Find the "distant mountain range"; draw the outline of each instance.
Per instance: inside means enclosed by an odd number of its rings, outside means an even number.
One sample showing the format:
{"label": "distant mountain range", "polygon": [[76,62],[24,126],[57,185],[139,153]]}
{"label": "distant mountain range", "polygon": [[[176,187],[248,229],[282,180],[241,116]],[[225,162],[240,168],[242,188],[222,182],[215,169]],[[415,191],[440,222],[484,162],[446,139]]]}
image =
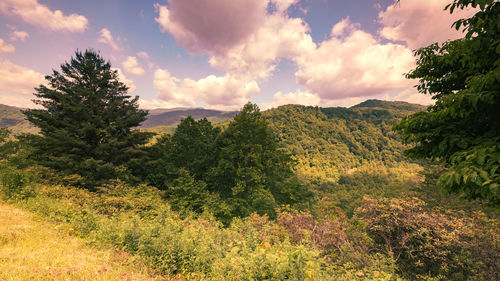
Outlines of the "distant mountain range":
{"label": "distant mountain range", "polygon": [[172,109],[157,109],[149,110],[149,114],[148,118],[139,128],[150,128],[160,126],[174,126],[180,123],[183,118],[190,116],[197,120],[199,119],[206,118],[213,123],[216,123],[231,119],[239,112],[235,111],[224,111],[214,110],[199,108],[176,108]]}
{"label": "distant mountain range", "polygon": [[[149,114],[148,118],[139,128],[157,132],[172,132],[176,125],[184,118],[191,115],[195,120],[206,118],[213,123],[218,123],[232,119],[239,111],[225,111],[197,108],[172,108],[170,109],[155,109],[149,110]],[[22,108],[0,104],[0,127],[8,127],[14,134],[25,133],[32,133],[37,132],[37,128],[24,119],[24,115],[21,113]],[[413,112],[421,110],[425,107],[419,105],[411,104],[404,102],[391,102],[376,100],[368,100],[350,108],[335,108],[334,113],[340,117],[346,114],[345,118],[353,117],[353,112],[359,112],[354,109],[365,108],[380,108],[388,110],[399,110]],[[276,112],[277,108],[265,112]],[[331,111],[328,107],[321,110]]]}

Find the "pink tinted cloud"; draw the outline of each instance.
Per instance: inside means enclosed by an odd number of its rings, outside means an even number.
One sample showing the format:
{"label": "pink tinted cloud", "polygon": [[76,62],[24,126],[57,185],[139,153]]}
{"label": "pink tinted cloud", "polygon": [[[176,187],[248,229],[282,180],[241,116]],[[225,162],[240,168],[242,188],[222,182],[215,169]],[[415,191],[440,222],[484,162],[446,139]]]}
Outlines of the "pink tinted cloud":
{"label": "pink tinted cloud", "polygon": [[0,3],[0,13],[8,15],[18,16],[25,22],[37,26],[50,29],[54,31],[59,31],[82,32],[89,27],[87,18],[81,15],[77,14],[64,15],[62,11],[58,10],[52,11],[45,5],[41,4],[36,0],[2,0]]}
{"label": "pink tinted cloud", "polygon": [[277,107],[281,105],[292,104],[299,104],[311,106],[317,106],[320,102],[320,98],[315,94],[306,91],[296,90],[298,91],[288,93],[278,92],[273,97],[273,102],[268,103],[264,103],[264,107],[267,109],[269,108],[273,108]]}
{"label": "pink tinted cloud", "polygon": [[185,79],[180,79],[172,76],[168,70],[164,69],[157,69],[154,76],[154,84],[157,91],[157,96],[159,100],[168,102],[177,106],[192,106],[199,105],[210,108],[229,109],[238,109],[254,95],[260,91],[258,84],[254,81],[249,81],[243,78],[230,75],[220,76],[210,75],[199,80]]}
{"label": "pink tinted cloud", "polygon": [[5,53],[14,53],[15,51],[15,47],[13,45],[6,43],[1,37],[0,39],[0,55],[4,54]]}
{"label": "pink tinted cloud", "polygon": [[414,66],[415,60],[410,50],[402,45],[388,43],[384,44],[379,42],[373,35],[359,29],[359,25],[352,23],[347,19],[343,19],[332,28],[332,34],[336,36],[324,41],[314,50],[297,59],[298,69],[296,73],[297,82],[307,87],[311,92],[315,93],[323,100],[334,100],[349,97],[356,97],[377,95],[390,90],[411,86],[412,82],[404,78],[403,74],[408,71]]}
{"label": "pink tinted cloud", "polygon": [[112,35],[109,29],[105,28],[102,28],[100,32],[100,37],[98,40],[98,42],[103,43],[108,45],[113,49],[111,50],[117,51],[121,49],[115,39]]}
{"label": "pink tinted cloud", "polygon": [[31,95],[34,91],[34,87],[37,87],[41,84],[45,82],[44,76],[41,74],[33,70],[26,67],[20,66],[13,63],[8,60],[0,58],[0,95],[5,95],[9,94],[19,96],[31,97]]}
{"label": "pink tinted cloud", "polygon": [[169,32],[176,39],[177,43],[193,53],[199,54],[204,53],[223,53],[230,48],[243,41],[255,31],[262,23],[265,17],[268,0],[214,0],[210,1],[202,0],[168,0],[168,7],[158,4],[154,4],[159,16],[155,20],[158,22],[163,32]]}
{"label": "pink tinted cloud", "polygon": [[379,20],[383,27],[379,32],[385,38],[395,41],[404,41],[410,49],[415,49],[423,47],[436,42],[443,42],[449,39],[453,40],[458,38],[463,37],[463,33],[451,27],[452,23],[461,18],[469,17],[474,14],[475,10],[461,10],[457,9],[454,13],[450,15],[449,11],[444,11],[444,7],[451,1],[445,0],[406,0],[399,3],[388,6],[386,10],[379,12]]}

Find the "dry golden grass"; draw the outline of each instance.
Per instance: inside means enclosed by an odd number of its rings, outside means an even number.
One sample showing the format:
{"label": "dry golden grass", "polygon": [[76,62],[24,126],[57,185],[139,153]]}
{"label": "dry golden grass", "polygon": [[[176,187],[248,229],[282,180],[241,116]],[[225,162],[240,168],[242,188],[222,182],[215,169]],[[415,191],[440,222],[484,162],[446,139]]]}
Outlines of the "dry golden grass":
{"label": "dry golden grass", "polygon": [[54,224],[36,220],[35,216],[27,212],[19,210],[0,201],[0,280],[4,281],[11,280],[112,280],[166,280],[166,277],[154,276],[147,274],[147,268],[138,266],[138,262],[125,253],[111,250],[98,250],[86,246],[81,239],[69,235],[63,231],[58,230]]}

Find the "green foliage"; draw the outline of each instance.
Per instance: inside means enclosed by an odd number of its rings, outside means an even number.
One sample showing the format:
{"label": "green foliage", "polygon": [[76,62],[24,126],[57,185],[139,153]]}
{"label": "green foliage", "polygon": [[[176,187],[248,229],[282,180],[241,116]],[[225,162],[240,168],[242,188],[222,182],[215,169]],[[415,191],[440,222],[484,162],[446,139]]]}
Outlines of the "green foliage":
{"label": "green foliage", "polygon": [[416,51],[414,55],[418,56],[417,67],[407,74],[408,78],[419,79],[418,89],[420,93],[432,95],[436,102],[427,112],[420,112],[405,119],[394,128],[402,134],[404,143],[416,145],[407,151],[408,155],[420,158],[430,158],[442,162],[448,169],[441,178],[440,183],[445,192],[463,194],[464,198],[485,200],[496,206],[500,206],[500,110],[500,91],[498,86],[500,82],[500,37],[500,3],[492,0],[456,0],[448,6],[450,12],[472,6],[480,10],[470,18],[457,21],[453,24],[457,30],[462,28],[466,34],[464,38],[446,42],[441,45],[434,44]]}
{"label": "green foliage", "polygon": [[318,197],[338,207],[350,217],[354,214],[354,210],[361,205],[363,197],[367,196],[378,199],[383,198],[397,198],[413,192],[412,190],[415,186],[419,185],[423,177],[418,173],[422,171],[422,167],[416,164],[410,164],[402,163],[390,167],[386,166],[379,162],[373,162],[356,170],[351,173],[342,175],[336,183],[324,183],[317,188],[317,193]]}
{"label": "green foliage", "polygon": [[35,89],[36,103],[45,109],[33,109],[23,111],[29,121],[40,129],[40,135],[32,135],[28,139],[35,150],[32,156],[39,163],[68,175],[77,174],[83,177],[85,185],[89,187],[95,186],[105,181],[122,175],[130,161],[141,156],[139,146],[147,142],[151,134],[130,130],[141,124],[148,112],[138,109],[137,97],[132,99],[127,94],[128,89],[123,83],[119,81],[117,72],[111,69],[111,65],[107,62],[97,53],[91,50],[83,52],[77,51],[71,61],[61,65],[61,72],[55,71],[46,77],[49,86],[41,85]]}
{"label": "green foliage", "polygon": [[264,114],[270,122],[274,132],[279,138],[281,147],[293,156],[297,161],[295,169],[299,178],[318,184],[326,182],[336,182],[342,174],[348,173],[351,169],[359,167],[373,161],[378,161],[388,165],[405,160],[403,153],[404,147],[401,143],[396,133],[392,132],[391,127],[403,117],[407,115],[423,109],[424,107],[401,102],[386,102],[371,100],[351,108],[322,108],[293,105],[282,106],[265,112]]}
{"label": "green foliage", "polygon": [[11,199],[24,199],[35,196],[35,192],[33,186],[31,186],[35,180],[35,176],[25,171],[14,168],[9,166],[4,163],[0,163],[0,191],[2,198],[6,200]]}
{"label": "green foliage", "polygon": [[295,207],[306,207],[312,194],[294,177],[291,157],[278,148],[278,142],[267,121],[262,115],[257,106],[248,103],[222,133],[220,128],[214,128],[207,119],[195,120],[190,117],[183,119],[172,136],[166,135],[159,138],[155,144],[147,148],[148,160],[137,170],[148,183],[166,191],[166,196],[176,210],[186,209],[199,213],[209,211],[226,224],[235,216],[243,217],[255,212],[274,216],[276,208],[283,204],[289,204]]}
{"label": "green foliage", "polygon": [[253,212],[274,216],[274,209],[281,204],[294,204],[307,201],[310,194],[302,185],[293,180],[294,176],[291,167],[291,157],[278,148],[278,141],[268,123],[256,105],[247,103],[223,132],[217,142],[219,148],[217,165],[212,171],[209,183],[215,191],[219,193],[223,199],[227,199],[233,208],[233,216],[247,216]]}

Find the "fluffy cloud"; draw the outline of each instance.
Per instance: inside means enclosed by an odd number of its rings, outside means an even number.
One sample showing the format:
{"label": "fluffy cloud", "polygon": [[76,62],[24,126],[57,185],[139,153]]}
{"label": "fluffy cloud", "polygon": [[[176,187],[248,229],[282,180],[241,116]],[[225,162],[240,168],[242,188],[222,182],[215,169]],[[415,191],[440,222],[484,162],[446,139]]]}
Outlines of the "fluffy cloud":
{"label": "fluffy cloud", "polygon": [[[396,4],[391,5],[384,11],[379,12],[379,20],[383,27],[380,31],[381,35],[388,39],[396,41],[405,41],[410,49],[415,49],[426,46],[435,42],[443,42],[449,39],[456,39],[463,36],[462,32],[451,28],[452,23],[461,18],[469,17],[476,11],[472,10],[463,10],[457,9],[450,15],[449,11],[444,11],[444,7],[451,1],[445,0],[428,0],[424,1],[418,0],[406,0]],[[432,27],[428,24],[432,22]]]}
{"label": "fluffy cloud", "polygon": [[344,19],[332,28],[332,38],[321,43],[319,47],[312,52],[301,56],[297,59],[298,69],[296,75],[298,83],[304,85],[313,92],[319,95],[322,99],[331,100],[349,97],[355,97],[376,95],[389,90],[411,86],[412,82],[404,78],[402,74],[414,67],[414,59],[410,50],[404,46],[390,43],[386,44],[379,43],[374,36],[359,29],[357,25],[350,23],[348,19]]}
{"label": "fluffy cloud", "polygon": [[0,95],[19,95],[30,96],[34,92],[34,88],[45,82],[43,75],[31,69],[21,66],[15,64],[7,60],[0,58]]}
{"label": "fluffy cloud", "polygon": [[0,39],[0,55],[6,53],[11,53],[15,52],[15,47],[13,45],[9,44],[7,44],[1,37]]}
{"label": "fluffy cloud", "polygon": [[12,31],[9,37],[10,40],[13,41],[18,41],[24,42],[27,37],[29,37],[29,34],[27,32],[23,31],[15,30],[16,31]]}
{"label": "fluffy cloud", "polygon": [[121,70],[122,69],[117,68],[113,68],[113,70],[116,70],[118,75],[118,80],[126,85],[129,89],[129,93],[131,93],[135,91],[136,89],[136,87],[133,81],[125,77],[125,76]]}
{"label": "fluffy cloud", "polygon": [[[329,37],[317,44],[311,39],[309,26],[303,19],[290,17],[286,10],[292,5],[297,4],[297,0],[256,0],[249,6],[249,15],[242,15],[238,5],[229,5],[226,0],[209,1],[193,0],[186,1],[176,0],[168,0],[169,6],[155,5],[158,15],[156,19],[162,31],[168,32],[174,36],[178,43],[194,54],[208,53],[210,66],[226,72],[226,76],[220,77],[212,76],[196,81],[189,79],[180,80],[171,76],[168,72],[162,73],[167,79],[159,79],[165,83],[162,100],[171,100],[179,104],[193,105],[203,94],[202,80],[211,85],[224,85],[223,90],[227,88],[230,77],[238,77],[239,85],[244,81],[268,79],[282,59],[286,59],[294,63],[297,68],[295,75],[297,84],[304,86],[307,90],[284,94],[280,92],[275,94],[273,102],[266,104],[268,106],[299,102],[313,105],[318,104],[324,105],[357,103],[367,98],[374,97],[384,98],[388,93],[393,93],[387,98],[397,98],[422,103],[416,93],[408,94],[408,90],[416,82],[405,79],[403,74],[415,67],[415,59],[410,48],[418,47],[432,41],[459,37],[460,33],[450,29],[451,24],[456,18],[466,16],[462,14],[450,16],[448,12],[441,11],[444,6],[443,1],[434,0],[426,1],[409,0],[403,2],[396,9],[393,4],[379,14],[379,20],[382,27],[377,34],[371,34],[362,30],[359,24],[350,22],[349,16],[333,26]],[[428,28],[427,22],[438,22],[439,28]],[[227,99],[223,101],[226,106],[232,102],[236,105],[238,100]],[[406,44],[385,42],[385,39],[408,42]],[[250,24],[242,24],[251,18],[256,19]],[[272,9],[262,9],[270,3]],[[241,20],[233,23],[233,16]],[[217,95],[206,94],[211,97],[217,99]],[[394,95],[395,92],[407,94]]]}
{"label": "fluffy cloud", "polygon": [[138,65],[137,60],[137,58],[132,56],[128,56],[126,62],[125,60],[122,64],[126,72],[136,75],[141,75],[144,73],[144,69]]}
{"label": "fluffy cloud", "polygon": [[240,75],[247,75],[252,78],[266,78],[270,76],[280,58],[288,58],[294,60],[306,53],[313,52],[316,46],[308,32],[310,31],[308,26],[302,19],[296,18],[290,18],[286,15],[276,13],[266,17],[264,24],[243,43],[234,47],[224,54],[212,56],[209,61],[213,67],[232,73],[236,73]]}
{"label": "fluffy cloud", "polygon": [[279,92],[274,95],[274,101],[270,103],[265,103],[263,104],[265,108],[272,108],[277,107],[281,105],[292,104],[300,104],[304,105],[313,106],[319,105],[321,99],[317,95],[306,91],[297,90],[296,92],[286,93]]}
{"label": "fluffy cloud", "polygon": [[0,3],[0,13],[17,16],[27,23],[56,31],[83,32],[88,26],[88,22],[87,18],[81,15],[77,14],[64,15],[62,11],[58,10],[52,11],[46,6],[40,3],[36,0],[2,0]]}
{"label": "fluffy cloud", "polygon": [[159,24],[162,31],[166,31],[173,35],[177,42],[193,53],[223,53],[230,48],[237,44],[242,42],[256,30],[261,25],[265,18],[268,0],[240,0],[236,2],[233,0],[214,0],[210,1],[200,0],[168,0],[168,7],[157,4],[155,6],[159,16],[155,19]]}
{"label": "fluffy cloud", "polygon": [[202,105],[209,108],[216,108],[235,109],[239,108],[249,100],[252,95],[256,94],[261,90],[255,81],[248,81],[244,79],[230,75],[219,77],[211,75],[196,81],[191,79],[179,79],[171,75],[169,70],[159,69],[155,71],[154,80],[154,85],[158,92],[158,99],[169,102],[170,104],[189,106]]}
{"label": "fluffy cloud", "polygon": [[120,48],[111,34],[111,33],[107,28],[103,28],[100,32],[100,38],[97,40],[100,42],[108,45],[115,51],[120,50]]}
{"label": "fluffy cloud", "polygon": [[6,24],[7,28],[11,30],[9,37],[10,40],[16,42],[14,41],[19,41],[24,42],[27,37],[29,37],[29,35],[27,32],[23,31],[19,31],[16,26],[8,24]]}

